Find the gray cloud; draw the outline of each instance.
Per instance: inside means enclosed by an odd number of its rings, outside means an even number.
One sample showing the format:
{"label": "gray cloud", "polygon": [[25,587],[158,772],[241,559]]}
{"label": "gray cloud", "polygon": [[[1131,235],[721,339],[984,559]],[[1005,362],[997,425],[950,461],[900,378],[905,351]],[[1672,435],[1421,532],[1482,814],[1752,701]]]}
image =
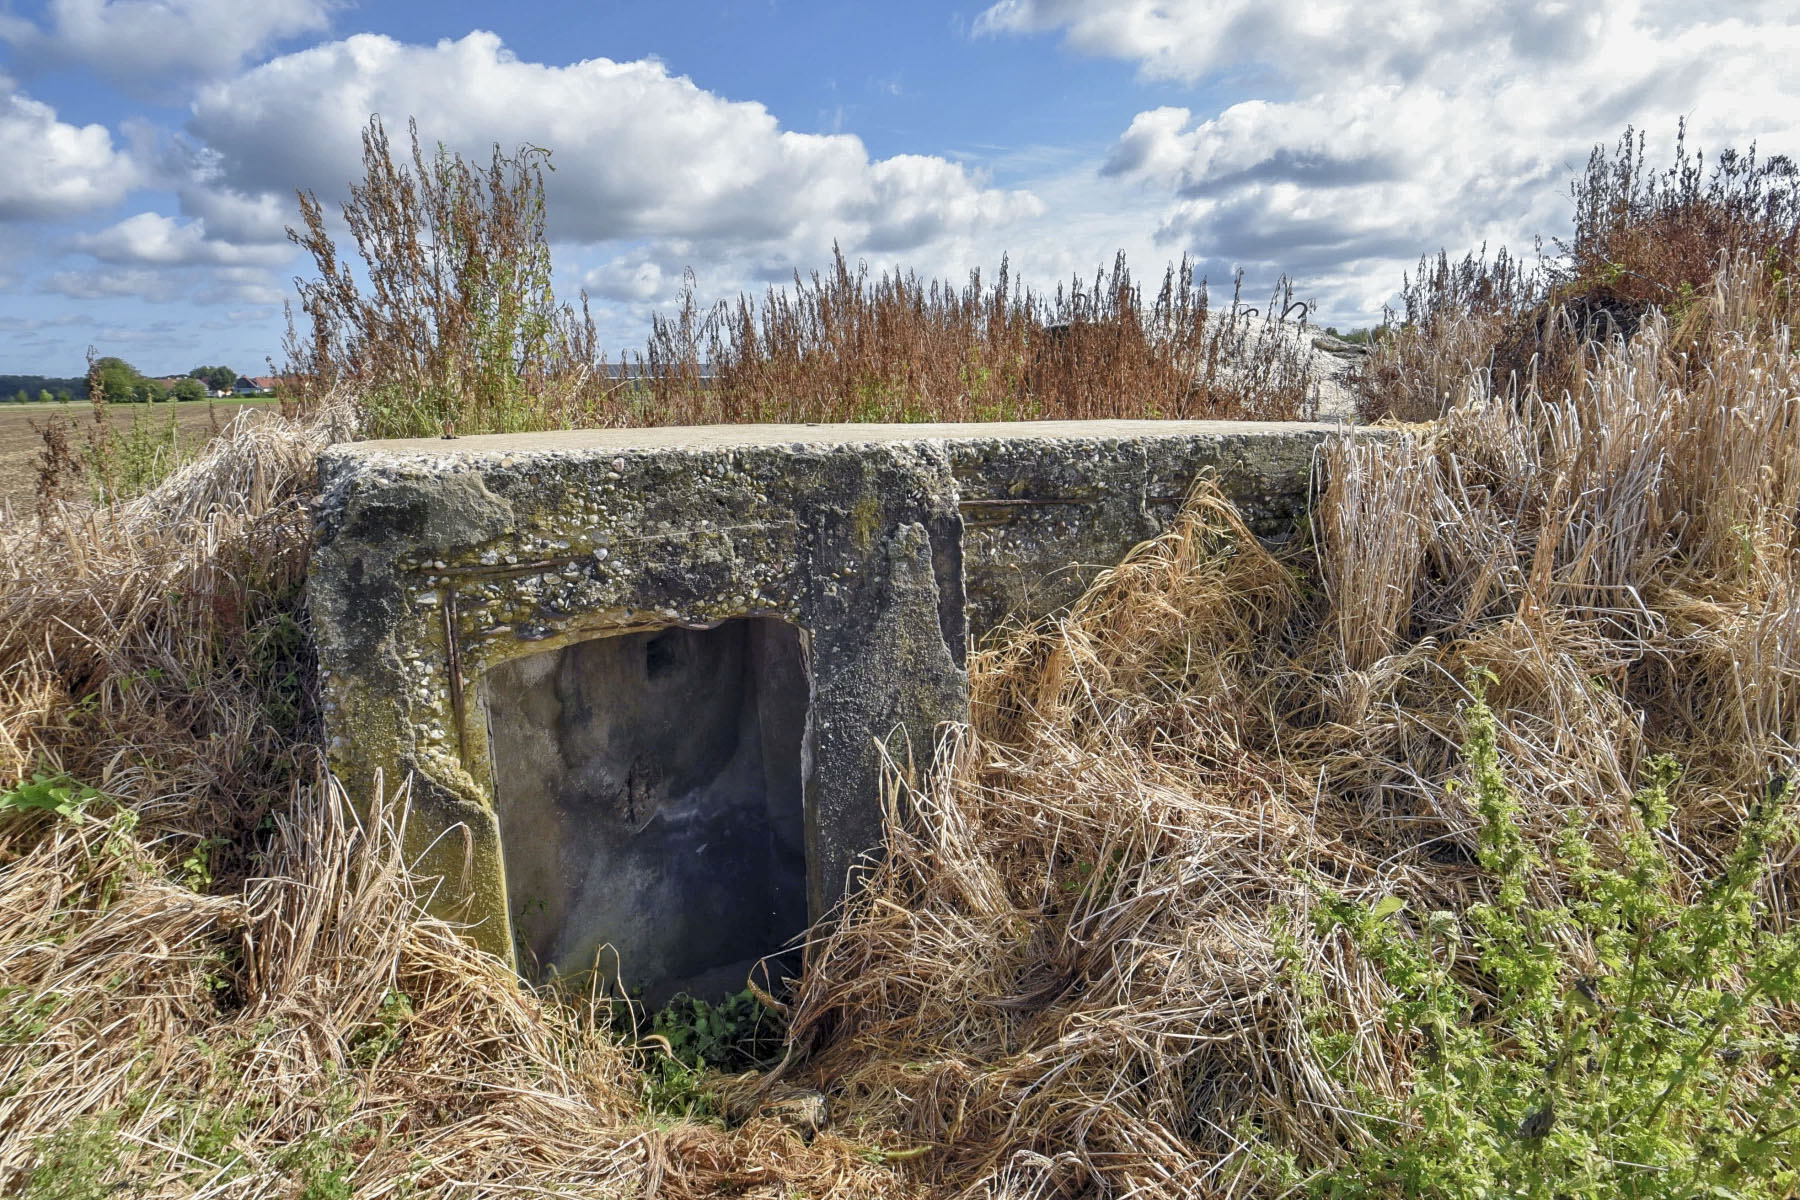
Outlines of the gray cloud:
{"label": "gray cloud", "polygon": [[278,304],[287,294],[278,280],[266,271],[253,267],[185,268],[115,267],[101,270],[69,270],[53,272],[41,281],[41,291],[81,300],[138,299],[158,304],[179,300],[202,305]]}
{"label": "gray cloud", "polygon": [[1278,147],[1258,161],[1239,169],[1206,175],[1186,174],[1176,193],[1186,199],[1232,194],[1254,185],[1286,183],[1309,189],[1337,188],[1401,180],[1408,176],[1409,170],[1396,154],[1342,154],[1323,147]]}
{"label": "gray cloud", "polygon": [[129,297],[164,302],[177,298],[184,293],[179,281],[168,273],[149,269],[127,270],[67,271],[54,272],[42,281],[42,290],[74,299],[89,300]]}
{"label": "gray cloud", "polygon": [[324,30],[339,0],[50,0],[43,23],[0,13],[0,40],[13,45],[16,59],[37,69],[78,63],[99,72],[130,92],[164,97],[173,86],[210,77],[285,38]]}

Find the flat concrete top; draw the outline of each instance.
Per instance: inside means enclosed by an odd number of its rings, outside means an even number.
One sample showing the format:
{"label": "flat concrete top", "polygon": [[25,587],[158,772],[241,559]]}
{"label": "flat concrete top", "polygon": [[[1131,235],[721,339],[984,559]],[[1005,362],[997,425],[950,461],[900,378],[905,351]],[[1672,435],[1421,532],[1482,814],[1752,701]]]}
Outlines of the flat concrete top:
{"label": "flat concrete top", "polygon": [[339,444],[333,452],[354,456],[443,457],[447,455],[574,453],[587,451],[684,449],[701,450],[754,446],[869,444],[936,440],[958,442],[1004,440],[1119,440],[1149,438],[1210,438],[1277,433],[1326,434],[1346,429],[1341,423],[1226,421],[1091,420],[1087,421],[879,424],[872,423],[675,426],[595,429],[441,438],[383,440]]}

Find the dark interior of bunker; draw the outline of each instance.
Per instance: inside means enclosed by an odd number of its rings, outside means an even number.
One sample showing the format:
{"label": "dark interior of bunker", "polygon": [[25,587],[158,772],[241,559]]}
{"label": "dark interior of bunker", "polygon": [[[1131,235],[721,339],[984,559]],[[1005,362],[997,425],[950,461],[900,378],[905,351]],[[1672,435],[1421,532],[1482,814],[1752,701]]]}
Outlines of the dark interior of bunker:
{"label": "dark interior of bunker", "polygon": [[680,991],[713,1000],[742,990],[753,963],[782,949],[808,926],[804,806],[809,680],[802,638],[795,626],[774,619],[743,618],[703,630],[678,627],[592,639],[500,664],[483,681],[508,891],[521,970],[534,979],[582,977],[595,970],[656,1006]]}

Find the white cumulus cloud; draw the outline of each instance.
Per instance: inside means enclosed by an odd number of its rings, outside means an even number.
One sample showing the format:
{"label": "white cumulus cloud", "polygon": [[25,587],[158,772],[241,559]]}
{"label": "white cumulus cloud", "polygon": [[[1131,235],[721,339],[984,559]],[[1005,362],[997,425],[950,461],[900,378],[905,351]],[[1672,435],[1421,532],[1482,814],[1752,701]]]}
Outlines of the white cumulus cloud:
{"label": "white cumulus cloud", "polygon": [[102,124],[75,125],[59,120],[53,108],[17,91],[11,80],[0,74],[0,186],[0,221],[54,219],[117,203],[139,181],[139,169],[129,155],[115,147],[111,134]]}
{"label": "white cumulus cloud", "polygon": [[292,248],[285,244],[241,244],[209,239],[204,218],[185,222],[159,214],[146,212],[135,215],[97,233],[75,237],[74,245],[102,261],[117,264],[166,267],[202,265],[234,266],[241,265],[278,265],[292,258]]}
{"label": "white cumulus cloud", "polygon": [[188,131],[204,147],[213,178],[242,197],[289,196],[297,185],[340,196],[347,181],[362,176],[359,134],[371,113],[381,113],[397,143],[404,143],[406,117],[416,117],[428,146],[440,139],[466,157],[484,161],[495,142],[508,152],[525,143],[552,148],[555,170],[548,179],[553,237],[587,243],[633,238],[728,239],[739,245],[844,240],[893,247],[963,233],[1036,210],[1031,196],[987,187],[975,174],[942,158],[915,155],[873,160],[858,137],[787,131],[761,103],[725,99],[668,70],[661,62],[592,59],[558,67],[519,60],[490,32],[426,47],[379,35],[358,35],[274,59],[234,79],[201,88]]}

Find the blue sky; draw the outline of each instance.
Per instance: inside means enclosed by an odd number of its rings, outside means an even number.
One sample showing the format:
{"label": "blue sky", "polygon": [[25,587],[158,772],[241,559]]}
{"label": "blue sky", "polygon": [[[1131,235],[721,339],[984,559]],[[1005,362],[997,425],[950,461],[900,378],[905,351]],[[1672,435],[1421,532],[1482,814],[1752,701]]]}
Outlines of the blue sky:
{"label": "blue sky", "polygon": [[691,268],[705,297],[728,296],[822,266],[836,240],[852,258],[960,279],[1008,254],[1028,282],[1048,287],[1126,252],[1143,278],[1188,252],[1216,286],[1240,266],[1259,290],[1284,273],[1337,324],[1370,322],[1421,252],[1511,244],[1567,231],[1569,180],[1595,142],[1614,142],[1628,122],[1648,130],[1659,162],[1682,116],[1698,144],[1800,154],[1800,0],[1306,0],[1003,0],[999,3],[495,3],[306,0],[0,0],[0,373],[79,374],[87,345],[161,374],[222,361],[254,374],[280,353],[281,301],[307,266],[284,240],[298,186],[334,200],[359,171],[357,134],[372,111],[481,159],[494,141],[553,149],[549,207],[561,293],[589,290],[608,346],[635,346]]}

